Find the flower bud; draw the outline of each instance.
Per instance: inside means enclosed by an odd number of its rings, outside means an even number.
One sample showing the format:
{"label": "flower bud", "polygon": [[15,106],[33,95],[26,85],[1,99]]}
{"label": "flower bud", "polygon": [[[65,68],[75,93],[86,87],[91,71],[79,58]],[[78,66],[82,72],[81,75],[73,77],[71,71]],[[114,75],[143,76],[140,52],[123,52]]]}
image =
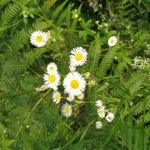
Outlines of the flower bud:
{"label": "flower bud", "polygon": [[86,72],[84,75],[85,79],[89,79],[91,74],[89,73],[91,72]]}
{"label": "flower bud", "polygon": [[96,129],[101,129],[103,125],[101,122],[102,121],[98,121],[95,123]]}
{"label": "flower bud", "polygon": [[82,94],[78,96],[79,101],[80,100],[84,99],[84,93],[82,93]]}
{"label": "flower bud", "polygon": [[95,86],[96,82],[95,80],[92,80],[88,82],[88,85],[91,87]]}

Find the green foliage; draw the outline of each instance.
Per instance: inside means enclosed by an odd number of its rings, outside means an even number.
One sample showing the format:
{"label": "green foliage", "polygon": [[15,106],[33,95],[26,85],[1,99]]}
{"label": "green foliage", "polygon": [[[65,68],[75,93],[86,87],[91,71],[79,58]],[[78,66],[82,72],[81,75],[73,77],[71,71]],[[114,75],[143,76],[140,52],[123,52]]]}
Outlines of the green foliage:
{"label": "green foliage", "polygon": [[[150,57],[150,51],[149,44],[150,36],[148,15],[149,17],[149,0],[139,1],[130,0],[112,1],[108,0],[104,1],[77,1],[39,0],[0,0],[1,19],[0,26],[0,123],[0,149],[5,150],[21,150],[19,149],[28,150],[45,150],[49,149],[58,150],[74,150],[78,149],[97,150],[101,149],[110,150],[143,150],[148,150],[150,147],[149,137],[150,113],[150,97],[149,93],[150,89],[149,85],[150,83],[150,66],[149,64],[142,69],[133,69],[131,65],[135,56]],[[61,114],[61,105],[55,105],[52,100],[52,90],[38,92],[34,89],[43,85],[43,75],[49,62],[55,62],[57,65],[62,78],[69,72],[69,62],[70,49],[81,46],[87,49],[88,55],[87,64],[77,69],[82,75],[90,71],[90,76],[87,80],[87,88],[84,101],[76,100],[74,103],[74,109],[73,116],[66,120]],[[104,121],[102,130],[95,130],[95,121],[98,121],[97,109],[94,102],[100,98],[109,110],[115,113],[115,120],[110,124]],[[44,47],[37,48],[30,44],[30,34],[37,30],[50,31],[51,35],[49,40]],[[118,41],[116,45],[112,47],[108,46],[108,41],[109,37],[114,35],[117,37]],[[95,81],[95,86],[90,85],[90,81]],[[61,102],[65,102],[64,96]]]}

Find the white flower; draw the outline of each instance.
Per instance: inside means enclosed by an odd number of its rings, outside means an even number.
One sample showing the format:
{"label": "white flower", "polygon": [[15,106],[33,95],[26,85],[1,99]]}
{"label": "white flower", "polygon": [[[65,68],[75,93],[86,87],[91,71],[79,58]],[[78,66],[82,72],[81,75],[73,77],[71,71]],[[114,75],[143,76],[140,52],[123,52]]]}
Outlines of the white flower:
{"label": "white flower", "polygon": [[44,75],[44,79],[45,83],[48,87],[53,89],[56,90],[57,90],[57,87],[60,83],[60,74],[59,76],[58,72],[54,71],[49,72],[51,73],[45,74]]}
{"label": "white flower", "polygon": [[78,48],[74,48],[71,52],[70,59],[70,64],[74,66],[81,66],[86,63],[87,59],[87,52],[84,48],[80,47],[76,47]]}
{"label": "white flower", "polygon": [[66,103],[62,105],[62,109],[61,110],[63,115],[68,118],[69,117],[72,115],[72,106],[67,103]]}
{"label": "white flower", "polygon": [[133,69],[143,69],[150,63],[150,59],[148,58],[143,58],[140,56],[136,56],[134,59],[134,63],[132,64],[131,65]]}
{"label": "white flower", "polygon": [[80,100],[83,100],[84,98],[84,93],[82,93],[82,94],[78,96],[79,101]]}
{"label": "white flower", "polygon": [[65,89],[65,92],[69,94],[70,95],[78,96],[82,94],[85,90],[86,84],[86,82],[84,78],[80,73],[76,72],[70,72],[72,73],[68,73],[63,82],[63,85]]}
{"label": "white flower", "polygon": [[111,48],[111,46],[115,46],[117,42],[117,40],[116,36],[113,36],[109,38],[108,40],[108,44]]}
{"label": "white flower", "polygon": [[98,107],[101,107],[103,104],[101,100],[97,100],[95,105]]}
{"label": "white flower", "polygon": [[75,72],[76,71],[76,67],[72,65],[70,65],[69,68],[71,72]]}
{"label": "white flower", "polygon": [[60,103],[61,97],[61,96],[60,92],[56,91],[54,92],[52,98],[53,96],[53,100],[56,104]]}
{"label": "white flower", "polygon": [[113,121],[115,116],[114,115],[113,113],[109,112],[106,117],[106,119],[109,123]]}
{"label": "white flower", "polygon": [[101,129],[103,125],[101,121],[98,121],[95,123],[96,129]]}
{"label": "white flower", "polygon": [[52,71],[57,71],[58,69],[56,64],[54,63],[49,63],[47,66],[47,71],[48,73]]}
{"label": "white flower", "polygon": [[105,108],[106,107],[102,106],[97,109],[97,114],[98,112],[99,117],[104,118],[105,116]]}
{"label": "white flower", "polygon": [[31,44],[37,47],[42,47],[47,43],[48,39],[48,34],[46,32],[40,31],[36,31],[32,33],[30,37],[30,40]]}
{"label": "white flower", "polygon": [[69,95],[67,98],[67,100],[71,102],[72,101],[74,100],[75,96],[73,95]]}

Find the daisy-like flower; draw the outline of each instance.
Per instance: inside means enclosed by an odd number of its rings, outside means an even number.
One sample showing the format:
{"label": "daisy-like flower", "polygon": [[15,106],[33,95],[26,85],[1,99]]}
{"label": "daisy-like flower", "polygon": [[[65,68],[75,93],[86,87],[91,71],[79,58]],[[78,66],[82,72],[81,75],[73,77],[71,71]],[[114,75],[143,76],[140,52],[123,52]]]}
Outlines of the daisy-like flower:
{"label": "daisy-like flower", "polygon": [[97,100],[95,105],[98,107],[101,107],[103,104],[101,100]]}
{"label": "daisy-like flower", "polygon": [[70,104],[66,103],[62,105],[62,109],[61,110],[63,115],[68,118],[69,117],[72,115],[72,106]]}
{"label": "daisy-like flower", "polygon": [[109,112],[106,117],[105,119],[110,123],[111,122],[114,120],[115,116],[113,113]]}
{"label": "daisy-like flower", "polygon": [[49,63],[47,66],[47,71],[48,73],[52,71],[57,71],[57,69],[58,69],[56,64],[54,63]]}
{"label": "daisy-like flower", "polygon": [[78,48],[74,48],[71,52],[70,59],[70,64],[73,66],[81,66],[86,63],[87,59],[87,52],[84,48],[80,47],[76,47]]}
{"label": "daisy-like flower", "polygon": [[63,82],[63,85],[65,89],[65,92],[69,94],[69,95],[78,96],[82,94],[85,90],[86,84],[86,82],[84,78],[80,73],[76,72],[70,72],[72,73],[68,73]]}
{"label": "daisy-like flower", "polygon": [[60,83],[60,75],[57,73],[59,72],[53,71],[49,72],[48,74],[44,74],[44,79],[45,83],[48,87],[54,89],[52,90],[57,90],[57,88]]}
{"label": "daisy-like flower", "polygon": [[98,121],[95,123],[96,129],[101,129],[103,125],[101,121]]}
{"label": "daisy-like flower", "polygon": [[36,31],[32,33],[30,37],[30,40],[31,44],[37,47],[42,47],[47,43],[48,39],[48,34],[46,32],[40,31]]}
{"label": "daisy-like flower", "polygon": [[60,92],[56,91],[53,93],[52,99],[53,98],[54,103],[58,104],[59,102],[60,104],[61,96]]}
{"label": "daisy-like flower", "polygon": [[108,41],[108,45],[111,47],[116,45],[117,41],[117,40],[116,36],[113,36],[109,38]]}
{"label": "daisy-like flower", "polygon": [[98,114],[100,118],[104,118],[105,116],[105,108],[106,107],[102,106],[98,108],[97,111]]}

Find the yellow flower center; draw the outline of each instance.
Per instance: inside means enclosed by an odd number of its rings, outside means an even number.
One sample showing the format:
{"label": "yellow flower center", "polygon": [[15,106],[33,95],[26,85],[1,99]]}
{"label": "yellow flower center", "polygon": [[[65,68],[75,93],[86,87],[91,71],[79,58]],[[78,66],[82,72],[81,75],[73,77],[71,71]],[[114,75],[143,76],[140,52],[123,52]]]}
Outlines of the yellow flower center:
{"label": "yellow flower center", "polygon": [[42,42],[43,41],[43,37],[40,35],[41,36],[37,36],[36,39],[37,42]]}
{"label": "yellow flower center", "polygon": [[77,61],[81,61],[83,58],[83,57],[82,53],[77,53],[76,55],[75,53],[75,58]]}
{"label": "yellow flower center", "polygon": [[70,106],[66,106],[64,109],[64,113],[70,113],[71,111],[71,107]]}
{"label": "yellow flower center", "polygon": [[70,84],[70,85],[73,89],[77,89],[79,86],[79,84],[78,80],[72,80]]}
{"label": "yellow flower center", "polygon": [[51,82],[52,83],[56,81],[56,79],[55,75],[51,74],[53,75],[49,75],[48,79],[50,83]]}
{"label": "yellow flower center", "polygon": [[61,97],[60,94],[56,94],[55,97],[56,100],[60,100]]}

